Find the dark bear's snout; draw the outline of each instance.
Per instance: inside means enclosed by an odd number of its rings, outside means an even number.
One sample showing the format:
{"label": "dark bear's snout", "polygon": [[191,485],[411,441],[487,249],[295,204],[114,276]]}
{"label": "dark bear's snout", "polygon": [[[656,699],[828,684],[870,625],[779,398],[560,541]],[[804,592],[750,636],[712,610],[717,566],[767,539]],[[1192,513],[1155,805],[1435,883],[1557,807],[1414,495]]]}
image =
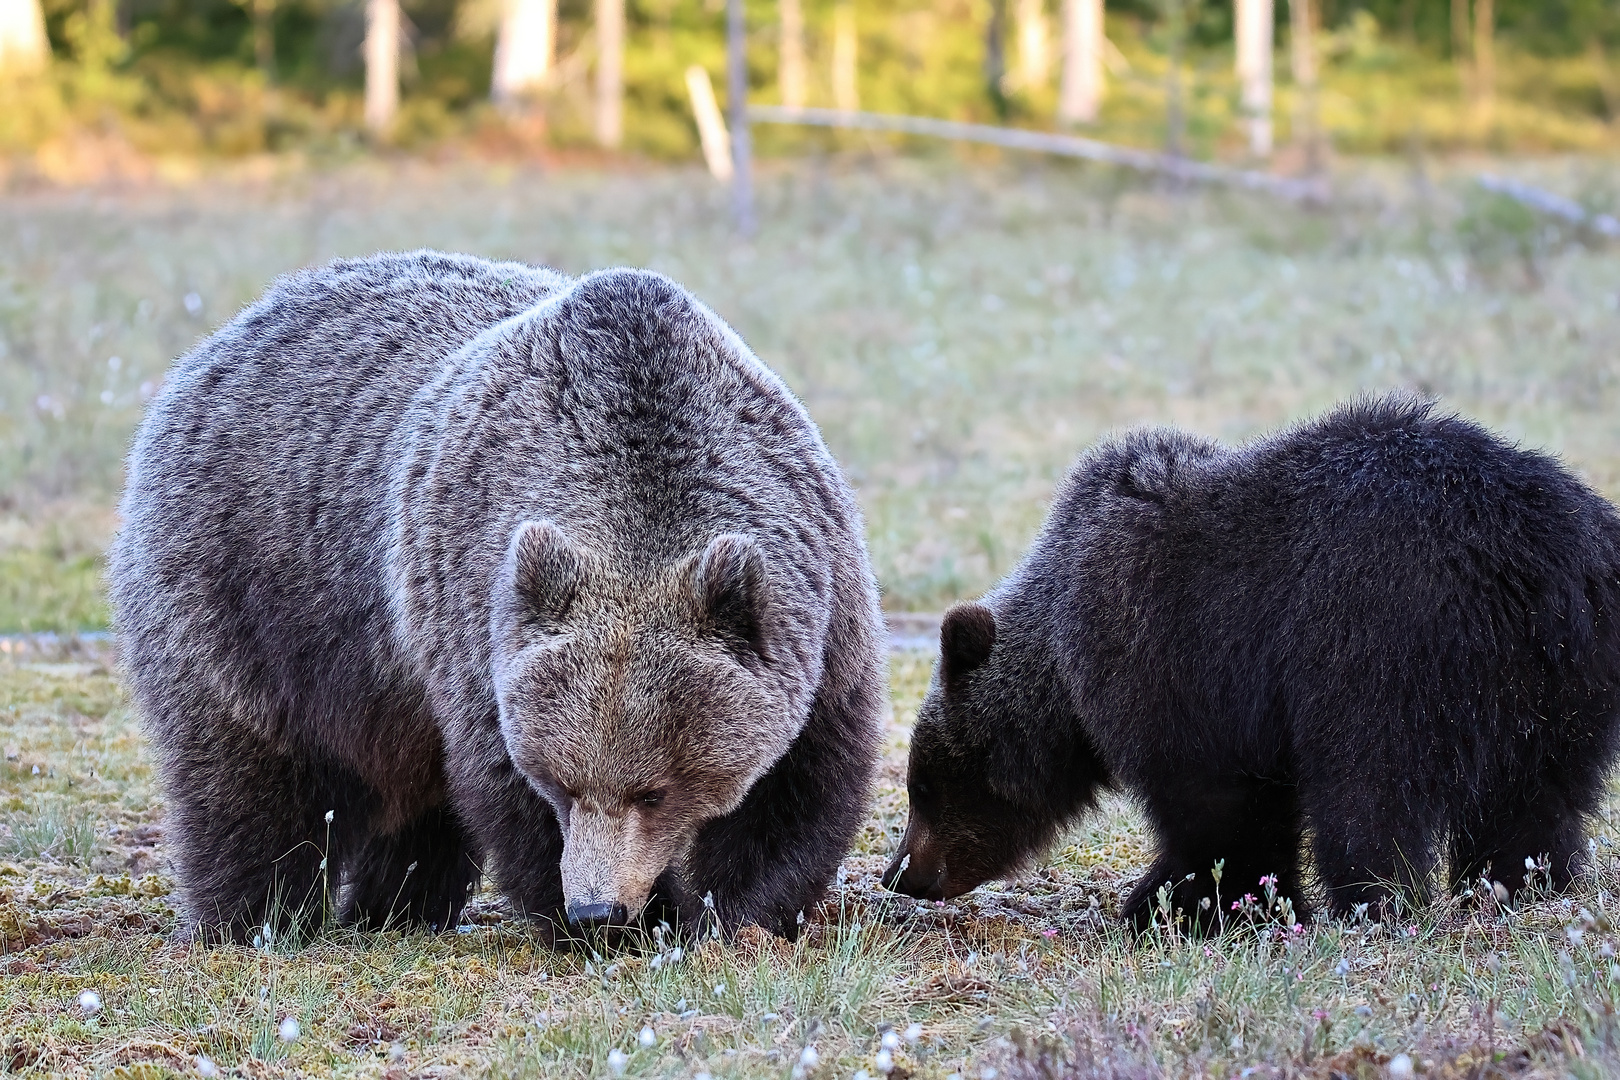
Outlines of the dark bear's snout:
{"label": "dark bear's snout", "polygon": [[921,825],[914,814],[908,825],[896,858],[883,874],[882,883],[886,888],[918,899],[935,901],[947,899],[947,868],[940,846],[934,843],[926,827]]}

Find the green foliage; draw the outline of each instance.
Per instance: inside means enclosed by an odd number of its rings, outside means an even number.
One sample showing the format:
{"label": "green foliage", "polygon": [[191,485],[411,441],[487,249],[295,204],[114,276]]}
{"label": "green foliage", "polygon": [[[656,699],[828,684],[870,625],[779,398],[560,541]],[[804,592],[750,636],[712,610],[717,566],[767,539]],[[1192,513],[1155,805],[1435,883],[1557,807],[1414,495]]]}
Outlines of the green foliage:
{"label": "green foliage", "polygon": [[[45,0],[57,65],[47,76],[0,89],[0,152],[28,150],[87,135],[117,138],[145,155],[244,154],[293,149],[346,157],[364,143],[361,120],[363,0],[130,0]],[[1528,150],[1611,148],[1609,121],[1620,106],[1620,72],[1611,70],[1606,52],[1620,45],[1620,9],[1606,0],[1498,0],[1499,107],[1489,119],[1474,114],[1452,62],[1448,0],[1330,0],[1326,6],[1324,93],[1328,131],[1343,150],[1385,152],[1418,142],[1432,147],[1487,146]],[[557,77],[529,117],[496,112],[487,102],[499,0],[403,0],[409,27],[401,116],[392,141],[407,148],[460,140],[494,148],[532,145],[540,132],[551,146],[589,144],[593,62],[592,5],[584,0],[561,0]],[[985,77],[986,28],[992,0],[860,0],[858,84],[863,108],[1049,128],[1055,121],[1056,75],[1040,86],[1018,86],[1015,70],[994,94]],[[724,65],[721,0],[628,0],[626,145],[630,151],[664,157],[695,154],[696,138],[684,84],[685,67],[700,63],[719,80]],[[1165,140],[1166,69],[1175,34],[1165,32],[1173,12],[1158,0],[1116,0],[1109,4],[1110,87],[1095,134],[1128,144],[1161,145]],[[1200,154],[1241,155],[1231,54],[1231,1],[1211,0],[1187,8],[1184,104],[1191,149]],[[754,100],[777,101],[777,6],[774,0],[745,0],[750,27],[749,68]],[[830,105],[833,0],[809,0],[804,4],[811,104]],[[757,142],[766,155],[866,142],[864,137],[766,127]],[[1287,4],[1279,2],[1278,115],[1284,134],[1295,110],[1286,70]],[[268,63],[255,55],[255,2],[267,3]],[[44,174],[68,181],[98,172],[47,161]],[[1059,3],[1047,0],[1054,56]],[[1015,69],[1017,35],[1010,33],[1006,61]]]}

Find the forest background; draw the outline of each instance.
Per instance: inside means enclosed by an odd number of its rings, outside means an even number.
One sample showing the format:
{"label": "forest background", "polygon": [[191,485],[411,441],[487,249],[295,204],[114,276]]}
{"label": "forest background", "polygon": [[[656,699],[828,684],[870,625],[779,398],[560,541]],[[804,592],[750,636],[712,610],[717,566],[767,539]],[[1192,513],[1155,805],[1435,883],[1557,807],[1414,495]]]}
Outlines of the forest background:
{"label": "forest background", "polygon": [[[723,0],[623,0],[622,130],[605,141],[592,118],[600,75],[599,27],[605,0],[556,0],[544,74],[521,99],[492,103],[491,89],[503,0],[400,0],[399,106],[384,130],[367,130],[364,108],[366,0],[3,0],[6,8],[40,4],[51,63],[24,65],[0,43],[0,149],[10,171],[72,181],[139,166],[178,168],[184,159],[291,151],[327,158],[363,153],[373,144],[504,156],[586,149],[606,141],[617,151],[663,159],[695,156],[698,143],[684,73],[700,64],[724,87]],[[1322,89],[1312,106],[1331,147],[1347,154],[1473,149],[1503,153],[1613,149],[1620,77],[1609,56],[1620,43],[1620,3],[1599,0],[1315,0],[1309,13]],[[756,105],[800,93],[801,102],[1049,129],[1058,125],[1062,0],[746,0],[750,97]],[[1217,0],[1108,0],[1102,106],[1085,133],[1124,144],[1162,146],[1174,125],[1193,156],[1240,158],[1248,152],[1233,61],[1233,4]],[[1281,0],[1274,7],[1278,56],[1275,113],[1279,146],[1287,147],[1302,112],[1287,54],[1293,11]],[[848,137],[772,125],[755,138],[764,155],[806,152]],[[785,57],[785,31],[798,42]]]}

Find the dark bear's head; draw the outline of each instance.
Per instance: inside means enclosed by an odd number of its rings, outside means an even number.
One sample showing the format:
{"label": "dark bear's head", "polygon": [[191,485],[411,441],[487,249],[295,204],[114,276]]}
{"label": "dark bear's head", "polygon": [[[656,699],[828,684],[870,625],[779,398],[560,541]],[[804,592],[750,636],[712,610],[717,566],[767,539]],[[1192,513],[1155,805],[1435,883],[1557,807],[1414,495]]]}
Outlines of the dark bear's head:
{"label": "dark bear's head", "polygon": [[1090,797],[1101,771],[1086,760],[1084,777],[1073,774],[1045,747],[1057,741],[1041,716],[1049,703],[1028,701],[1028,690],[1044,684],[1025,669],[1021,648],[998,642],[997,619],[991,609],[980,602],[953,606],[942,621],[940,657],[912,734],[908,768],[909,818],[898,854],[883,876],[885,886],[920,899],[941,900],[961,895],[986,881],[1007,876],[1051,842],[1077,798],[1069,786],[1079,780],[1081,801]]}
{"label": "dark bear's head", "polygon": [[765,556],[753,539],[723,534],[667,567],[626,576],[609,557],[575,543],[551,521],[529,521],[516,528],[495,592],[492,616],[495,680],[503,739],[515,765],[556,811],[565,842],[561,868],[568,920],[576,924],[624,924],[640,914],[659,875],[682,860],[702,825],[735,809],[758,779],[784,754],[797,732],[792,704],[771,671],[770,593]]}

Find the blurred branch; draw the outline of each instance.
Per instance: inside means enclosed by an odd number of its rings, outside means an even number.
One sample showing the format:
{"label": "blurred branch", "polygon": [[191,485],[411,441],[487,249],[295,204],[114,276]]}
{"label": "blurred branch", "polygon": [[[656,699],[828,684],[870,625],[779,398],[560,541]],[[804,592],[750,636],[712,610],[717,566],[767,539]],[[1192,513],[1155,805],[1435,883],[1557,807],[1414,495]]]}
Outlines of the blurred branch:
{"label": "blurred branch", "polygon": [[1588,229],[1606,238],[1620,238],[1620,221],[1610,215],[1591,212],[1572,200],[1518,181],[1489,174],[1482,174],[1475,179],[1478,185],[1486,190],[1512,198],[1528,208],[1566,222],[1578,228]]}
{"label": "blurred branch", "polygon": [[813,108],[797,109],[769,106],[752,106],[746,111],[749,119],[760,122],[883,131],[942,138],[1085,159],[1190,181],[1218,184],[1276,195],[1293,201],[1319,203],[1328,201],[1331,191],[1323,178],[1293,179],[1255,171],[1234,169],[1189,160],[1183,157],[1115,145],[1081,137],[912,116]]}

